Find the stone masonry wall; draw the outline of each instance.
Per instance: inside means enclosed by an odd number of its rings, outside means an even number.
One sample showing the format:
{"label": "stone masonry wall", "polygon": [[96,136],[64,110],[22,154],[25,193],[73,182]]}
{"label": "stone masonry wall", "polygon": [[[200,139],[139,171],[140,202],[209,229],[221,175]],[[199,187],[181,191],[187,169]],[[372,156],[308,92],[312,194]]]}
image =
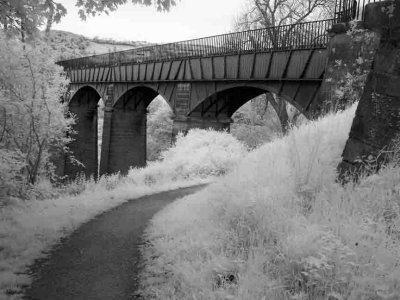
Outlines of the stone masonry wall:
{"label": "stone masonry wall", "polygon": [[364,91],[358,106],[349,137],[342,155],[343,159],[337,170],[343,180],[347,174],[362,171],[376,171],[385,160],[386,156],[385,150],[389,148],[393,140],[400,132],[400,0],[371,3],[366,8],[365,27],[376,32],[381,36],[379,46],[375,55],[372,69],[368,77]]}
{"label": "stone masonry wall", "polygon": [[367,76],[371,68],[374,56],[379,44],[380,38],[380,34],[374,31],[365,29],[360,22],[349,24],[342,23],[334,25],[330,33],[331,37],[328,47],[328,60],[323,82],[319,94],[320,101],[318,101],[321,107],[316,111],[325,113],[329,111],[336,111],[343,108],[350,103],[353,103],[360,98]]}

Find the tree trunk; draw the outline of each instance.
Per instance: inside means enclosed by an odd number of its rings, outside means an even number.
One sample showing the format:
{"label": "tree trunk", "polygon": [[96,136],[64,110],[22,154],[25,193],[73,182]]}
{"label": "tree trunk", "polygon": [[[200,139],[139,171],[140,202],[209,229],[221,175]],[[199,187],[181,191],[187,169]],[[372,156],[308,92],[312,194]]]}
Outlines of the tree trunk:
{"label": "tree trunk", "polygon": [[289,128],[290,123],[285,100],[282,99],[278,96],[273,97],[272,93],[266,93],[266,98],[268,102],[272,105],[276,112],[280,121],[281,126],[282,134],[286,134]]}
{"label": "tree trunk", "polygon": [[49,10],[49,15],[47,19],[47,21],[45,31],[46,36],[49,36],[51,28],[53,23],[54,13],[54,7],[55,6],[51,5],[49,7],[50,12]]}

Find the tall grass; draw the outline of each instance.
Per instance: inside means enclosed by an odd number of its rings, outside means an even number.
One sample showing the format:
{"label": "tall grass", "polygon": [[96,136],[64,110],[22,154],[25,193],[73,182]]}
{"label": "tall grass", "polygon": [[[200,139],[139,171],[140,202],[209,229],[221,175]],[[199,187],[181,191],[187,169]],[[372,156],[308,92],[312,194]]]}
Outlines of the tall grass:
{"label": "tall grass", "polygon": [[293,129],[288,136],[259,148],[246,157],[235,171],[200,193],[187,197],[172,204],[154,218],[146,234],[148,242],[142,251],[147,263],[142,275],[142,295],[146,299],[400,299],[400,246],[399,242],[400,210],[400,167],[387,168],[376,175],[363,179],[361,184],[342,186],[336,183],[336,168],[349,132],[356,107],[348,110]]}

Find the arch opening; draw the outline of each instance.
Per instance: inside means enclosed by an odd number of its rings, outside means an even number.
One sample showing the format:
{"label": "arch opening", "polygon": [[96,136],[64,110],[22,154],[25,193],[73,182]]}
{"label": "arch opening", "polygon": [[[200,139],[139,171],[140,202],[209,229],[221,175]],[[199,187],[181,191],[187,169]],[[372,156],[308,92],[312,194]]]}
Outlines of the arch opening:
{"label": "arch opening", "polygon": [[[166,112],[168,105],[164,100],[160,99],[158,92],[150,88],[143,86],[139,86],[131,89],[124,93],[115,103],[112,109],[112,116],[110,119],[109,141],[103,140],[103,153],[101,161],[101,174],[120,172],[124,174],[128,172],[130,167],[141,167],[145,166],[150,153],[146,149],[151,149],[148,144],[148,133],[154,128],[157,118],[149,118],[151,122],[148,122],[148,107],[150,112],[154,112],[154,106],[160,105],[160,101],[164,101],[163,107]],[[159,99],[155,101],[152,100]]]}
{"label": "arch opening", "polygon": [[276,137],[286,133],[289,127],[294,125],[300,120],[304,120],[305,116],[292,103],[282,96],[278,96],[272,91],[259,85],[255,86],[244,85],[240,86],[224,89],[215,93],[208,97],[193,109],[189,116],[213,119],[217,121],[231,119],[230,130],[233,135],[247,144],[251,148],[255,148],[262,144],[271,140]]}
{"label": "arch opening", "polygon": [[173,111],[167,101],[160,95],[159,95],[150,103],[147,109],[147,158],[146,156],[147,161],[153,161],[159,158],[161,153],[171,147],[171,143],[173,127]]}
{"label": "arch opening", "polygon": [[78,160],[81,164],[71,162],[70,157],[66,159],[65,164],[64,173],[73,179],[79,174],[83,174],[87,177],[94,176],[96,179],[98,175],[98,154],[99,150],[98,143],[98,105],[100,98],[99,93],[92,87],[87,86],[80,89],[74,94],[69,103],[69,111],[75,116],[76,121],[72,128],[73,132],[71,134],[73,140],[69,145],[70,150],[76,160]]}

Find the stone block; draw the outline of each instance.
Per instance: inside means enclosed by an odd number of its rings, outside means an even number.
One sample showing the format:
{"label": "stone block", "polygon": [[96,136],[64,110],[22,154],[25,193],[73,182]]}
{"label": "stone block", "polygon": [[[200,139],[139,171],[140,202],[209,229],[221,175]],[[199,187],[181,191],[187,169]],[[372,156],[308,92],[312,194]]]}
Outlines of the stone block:
{"label": "stone block", "polygon": [[400,1],[396,0],[397,1],[385,1],[373,3],[366,5],[365,10],[364,24],[365,28],[375,31],[380,31],[384,28],[390,26],[400,26],[400,9],[396,7],[398,6]]}

